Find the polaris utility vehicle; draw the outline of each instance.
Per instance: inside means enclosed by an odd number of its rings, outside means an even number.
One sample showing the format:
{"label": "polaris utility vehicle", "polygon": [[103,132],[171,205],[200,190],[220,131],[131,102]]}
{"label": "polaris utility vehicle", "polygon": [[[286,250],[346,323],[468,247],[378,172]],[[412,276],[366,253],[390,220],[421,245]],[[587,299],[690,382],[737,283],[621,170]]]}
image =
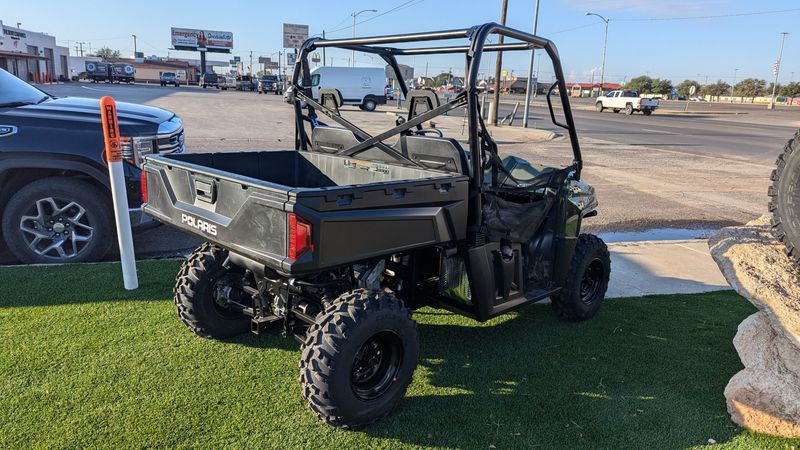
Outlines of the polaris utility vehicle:
{"label": "polaris utility vehicle", "polygon": [[[301,47],[292,79],[296,126],[294,150],[147,156],[144,167],[148,198],[145,214],[208,240],[185,261],[177,277],[174,295],[179,317],[190,330],[203,337],[225,338],[249,331],[259,334],[273,330],[295,337],[301,342],[300,379],[304,399],[322,421],[349,429],[372,423],[392,411],[404,396],[419,358],[418,332],[410,311],[425,306],[446,309],[482,322],[526,304],[549,298],[557,314],[565,320],[586,320],[596,314],[605,295],[610,271],[609,253],[598,237],[579,233],[584,218],[597,214],[594,190],[581,179],[581,154],[558,53],[551,41],[493,23],[467,29],[338,40],[308,39]],[[542,167],[513,156],[502,158],[481,117],[476,84],[484,52],[529,50],[543,48],[553,61],[557,81],[549,88],[548,103],[552,120],[568,131],[574,162],[563,168]],[[308,54],[328,46],[381,56],[394,71],[410,110],[389,130],[372,136],[340,115],[343,94],[334,89],[318,89],[318,99],[313,98]],[[436,54],[465,54],[466,89],[442,105],[433,91],[407,90],[395,57]],[[468,148],[424,124],[455,108],[465,108]],[[558,121],[549,97],[558,88],[564,123]],[[484,44],[490,35],[502,35],[514,42],[496,45]],[[423,47],[421,41],[462,41]]]}

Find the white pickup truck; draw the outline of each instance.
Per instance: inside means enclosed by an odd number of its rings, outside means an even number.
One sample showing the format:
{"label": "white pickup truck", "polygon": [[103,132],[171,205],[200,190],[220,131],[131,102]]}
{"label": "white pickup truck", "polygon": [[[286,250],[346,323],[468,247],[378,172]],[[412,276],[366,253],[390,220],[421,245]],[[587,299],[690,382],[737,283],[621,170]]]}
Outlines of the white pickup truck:
{"label": "white pickup truck", "polygon": [[626,115],[631,115],[636,111],[641,111],[644,115],[648,116],[659,107],[659,99],[640,98],[637,92],[629,90],[616,90],[608,93],[608,94],[597,97],[595,105],[597,111],[602,113],[604,109],[610,109],[617,113],[624,109]]}

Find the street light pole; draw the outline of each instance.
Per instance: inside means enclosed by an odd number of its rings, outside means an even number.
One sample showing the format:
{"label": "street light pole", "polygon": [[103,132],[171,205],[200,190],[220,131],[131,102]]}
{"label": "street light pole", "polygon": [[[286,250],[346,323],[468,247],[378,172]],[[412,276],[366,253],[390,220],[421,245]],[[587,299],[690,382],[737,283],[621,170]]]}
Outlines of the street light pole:
{"label": "street light pole", "polygon": [[790,33],[786,32],[781,32],[782,36],[780,49],[778,58],[776,62],[775,75],[771,97],[771,100],[768,109],[774,109],[775,105],[775,98],[778,79],[783,50],[784,48],[785,37]]}
{"label": "street light pole", "polygon": [[135,60],[136,57],[137,51],[137,37],[134,33],[132,36],[133,37],[134,47],[134,53],[133,55]]}
{"label": "street light pole", "polygon": [[601,71],[600,92],[601,96],[603,92],[604,80],[604,69],[606,56],[607,44],[608,28],[609,20],[599,14],[588,12],[585,14],[588,16],[596,16],[605,22],[605,28],[604,43],[601,64]]}
{"label": "street light pole", "polygon": [[[531,91],[535,53],[535,49],[531,49],[531,53],[528,71],[524,113],[522,126],[527,128],[528,124],[531,95]],[[540,1],[536,0],[535,5],[533,27],[533,34],[536,35],[537,31],[538,21],[539,5]],[[534,84],[534,89],[537,87]]]}
{"label": "street light pole", "polygon": [[734,101],[734,88],[736,83],[737,73],[739,69],[735,67],[734,71],[733,84],[732,82],[731,89],[731,103],[735,102]]}
{"label": "street light pole", "polygon": [[[350,15],[352,15],[352,37],[355,38],[355,33],[356,17],[361,14],[365,12],[370,12],[377,13],[378,11],[374,9],[366,9],[358,12],[354,12]],[[352,57],[351,61],[352,67],[355,67],[355,50],[353,50],[352,53]]]}

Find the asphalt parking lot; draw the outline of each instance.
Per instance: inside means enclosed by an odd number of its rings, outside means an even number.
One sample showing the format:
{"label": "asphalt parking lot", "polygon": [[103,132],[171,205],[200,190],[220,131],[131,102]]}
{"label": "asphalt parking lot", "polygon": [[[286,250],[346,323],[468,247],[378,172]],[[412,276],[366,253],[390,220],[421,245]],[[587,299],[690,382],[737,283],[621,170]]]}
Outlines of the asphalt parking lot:
{"label": "asphalt parking lot", "polygon": [[[585,160],[584,177],[597,188],[601,214],[586,224],[586,229],[607,233],[669,228],[708,230],[731,224],[744,223],[766,211],[766,192],[773,163],[783,144],[800,126],[800,109],[767,112],[763,108],[701,105],[709,110],[702,114],[656,114],[650,117],[594,112],[585,100],[577,99],[574,112]],[[187,136],[187,152],[293,148],[294,126],[291,108],[278,95],[201,89],[196,87],[162,87],[155,85],[124,85],[69,83],[42,87],[54,96],[76,96],[98,98],[108,94],[119,101],[143,103],[168,109],[182,116]],[[198,244],[197,240],[163,226],[137,234],[135,238],[137,257],[163,257],[181,255]],[[551,165],[568,163],[571,158],[568,142],[563,138],[534,144],[521,137],[498,142],[502,153],[511,153]],[[351,115],[369,131],[389,128],[394,122],[395,103],[391,103],[370,114],[346,107],[343,115]],[[548,114],[540,98],[532,106],[531,125],[542,130],[561,131],[550,123]],[[510,110],[521,97],[504,96],[500,115]],[[449,132],[458,140],[466,139],[464,127],[453,126]],[[6,252],[0,249],[0,262],[11,262]],[[665,104],[665,110],[677,111],[678,105]]]}

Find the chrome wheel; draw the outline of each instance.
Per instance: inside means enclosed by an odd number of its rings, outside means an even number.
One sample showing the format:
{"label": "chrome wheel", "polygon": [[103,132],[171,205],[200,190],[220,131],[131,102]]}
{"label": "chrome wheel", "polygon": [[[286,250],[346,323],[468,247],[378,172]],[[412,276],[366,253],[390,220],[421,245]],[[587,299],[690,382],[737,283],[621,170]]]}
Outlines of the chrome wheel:
{"label": "chrome wheel", "polygon": [[38,199],[29,209],[27,215],[23,215],[20,220],[19,228],[29,249],[36,254],[43,257],[61,259],[71,259],[76,257],[88,247],[94,235],[94,227],[84,207],[74,201],[51,197]]}

